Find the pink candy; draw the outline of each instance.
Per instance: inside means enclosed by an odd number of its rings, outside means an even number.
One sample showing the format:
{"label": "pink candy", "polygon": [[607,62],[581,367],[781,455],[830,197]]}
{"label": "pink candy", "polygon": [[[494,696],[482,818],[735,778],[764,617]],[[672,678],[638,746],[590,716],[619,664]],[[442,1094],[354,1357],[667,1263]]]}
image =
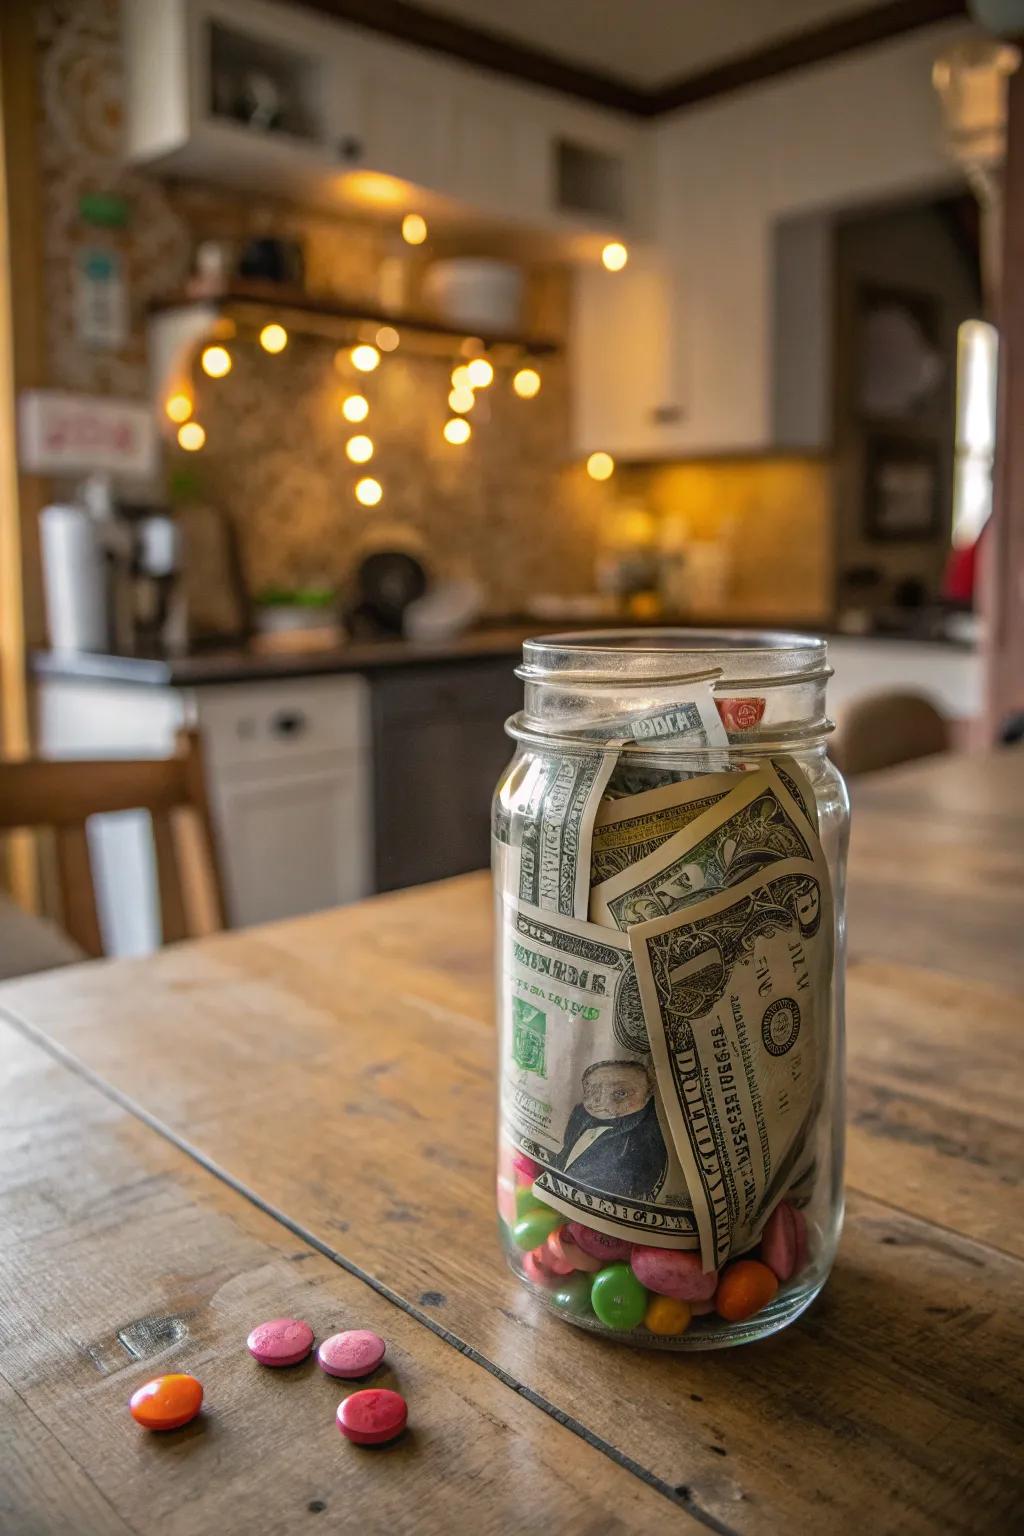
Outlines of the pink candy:
{"label": "pink candy", "polygon": [[512,1161],[514,1169],[531,1183],[538,1177],[543,1170],[541,1165],[523,1153],[517,1151],[513,1156]]}
{"label": "pink candy", "polygon": [[259,1325],[251,1331],[246,1341],[249,1352],[263,1365],[274,1367],[288,1366],[304,1360],[312,1349],[314,1338],[312,1329],[303,1321],[287,1318],[276,1318]]}
{"label": "pink candy", "polygon": [[321,1344],[317,1352],[317,1360],[322,1369],[329,1375],[346,1379],[358,1379],[371,1373],[382,1362],[386,1349],[385,1342],[370,1330],[359,1329],[345,1331],[332,1335]]}
{"label": "pink candy", "polygon": [[555,1277],[547,1267],[543,1255],[545,1250],[541,1247],[528,1252],[523,1256],[522,1263],[525,1275],[534,1285],[547,1287],[553,1284]]}
{"label": "pink candy", "polygon": [[763,1230],[761,1240],[761,1259],[773,1272],[780,1281],[787,1281],[805,1265],[807,1256],[806,1222],[802,1212],[783,1200],[771,1214]]}
{"label": "pink candy", "polygon": [[[546,1244],[549,1265],[559,1273],[564,1274],[576,1271],[595,1273],[603,1266],[603,1260],[585,1253],[571,1237],[567,1227],[562,1227],[550,1235]],[[566,1269],[556,1269],[557,1264],[566,1265]]]}
{"label": "pink candy", "polygon": [[590,1228],[578,1222],[569,1222],[568,1233],[575,1244],[587,1255],[599,1259],[605,1264],[630,1258],[631,1245],[623,1239],[615,1238]]}
{"label": "pink candy", "polygon": [[716,1272],[704,1273],[698,1253],[638,1245],[633,1245],[630,1261],[633,1272],[643,1285],[658,1294],[689,1302],[709,1300],[715,1291],[718,1279]]}

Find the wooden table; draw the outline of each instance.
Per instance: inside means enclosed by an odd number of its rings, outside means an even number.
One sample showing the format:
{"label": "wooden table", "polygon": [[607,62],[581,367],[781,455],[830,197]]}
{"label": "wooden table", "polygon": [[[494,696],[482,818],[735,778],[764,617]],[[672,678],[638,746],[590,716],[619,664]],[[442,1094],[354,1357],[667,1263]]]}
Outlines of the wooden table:
{"label": "wooden table", "polygon": [[[758,1346],[712,1355],[643,1354],[573,1330],[546,1315],[504,1269],[494,1239],[490,895],[480,874],[302,920],[169,949],[155,958],[77,968],[0,987],[0,1227],[0,1387],[10,1428],[0,1438],[0,1530],[24,1536],[160,1530],[162,1536],[303,1531],[316,1528],[398,1532],[685,1532],[1005,1532],[1021,1528],[1024,1301],[1020,1112],[1024,914],[1024,754],[945,760],[884,774],[858,787],[850,891],[848,1212],[838,1263],[823,1297],[797,1326]],[[312,1365],[271,1374],[246,1356],[243,1337],[256,1320],[282,1313],[306,1316],[320,1336],[341,1326],[373,1326],[390,1340],[387,1379],[408,1395],[412,1433],[384,1453],[343,1443],[330,1422],[341,1392]],[[127,1395],[151,1374],[192,1369],[205,1383],[208,1409],[195,1425],[165,1438],[143,1435],[124,1411]]]}

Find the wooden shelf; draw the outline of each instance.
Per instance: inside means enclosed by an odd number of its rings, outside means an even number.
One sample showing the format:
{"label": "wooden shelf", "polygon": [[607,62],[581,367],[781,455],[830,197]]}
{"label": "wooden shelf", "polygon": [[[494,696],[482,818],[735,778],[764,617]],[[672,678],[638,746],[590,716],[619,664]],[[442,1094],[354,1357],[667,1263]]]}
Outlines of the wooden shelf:
{"label": "wooden shelf", "polygon": [[552,338],[524,333],[496,332],[456,326],[421,314],[391,312],[355,301],[350,303],[340,298],[312,295],[302,290],[271,284],[240,282],[216,290],[186,289],[151,302],[150,314],[166,315],[173,312],[215,310],[227,318],[259,325],[272,318],[286,323],[294,331],[337,340],[356,339],[355,330],[369,324],[384,325],[447,345],[471,337],[481,340],[485,351],[506,351],[536,356],[549,355],[559,350],[561,344]]}

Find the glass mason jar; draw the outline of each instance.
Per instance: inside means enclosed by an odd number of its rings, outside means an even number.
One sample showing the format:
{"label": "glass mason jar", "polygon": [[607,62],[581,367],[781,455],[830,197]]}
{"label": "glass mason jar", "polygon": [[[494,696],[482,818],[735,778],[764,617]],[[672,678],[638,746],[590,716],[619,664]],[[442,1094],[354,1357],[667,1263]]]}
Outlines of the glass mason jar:
{"label": "glass mason jar", "polygon": [[789,1324],[812,1302],[829,1274],[842,1222],[844,891],[849,809],[845,785],[825,754],[827,642],[798,635],[650,630],[549,636],[524,644],[524,709],[507,723],[516,750],[496,789],[493,812],[499,1047],[498,1210],[502,1244],[512,1269],[547,1307],[578,1326],[646,1347],[709,1350],[763,1337]]}

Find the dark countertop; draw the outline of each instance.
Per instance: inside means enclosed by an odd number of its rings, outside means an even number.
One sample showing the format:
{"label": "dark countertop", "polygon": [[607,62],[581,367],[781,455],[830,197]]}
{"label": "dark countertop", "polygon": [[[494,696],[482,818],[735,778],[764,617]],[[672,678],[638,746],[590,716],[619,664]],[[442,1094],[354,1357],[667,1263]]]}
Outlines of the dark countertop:
{"label": "dark countertop", "polygon": [[[422,643],[395,638],[353,640],[320,649],[274,648],[259,643],[206,650],[176,658],[142,657],[92,653],[60,653],[43,649],[32,652],[29,665],[34,678],[135,684],[166,687],[190,687],[351,673],[371,673],[383,668],[434,666],[497,659],[519,659],[523,641],[534,635],[584,629],[633,627],[627,619],[609,619],[588,623],[533,620],[481,627],[450,640]],[[688,617],[685,627],[709,630],[735,628],[821,634],[830,639],[864,642],[888,641],[925,643],[965,650],[973,649],[971,643],[934,633],[908,632],[877,632],[861,635],[843,634],[823,625],[791,624],[753,619],[741,624]],[[662,618],[656,627],[665,627],[671,622]]]}

